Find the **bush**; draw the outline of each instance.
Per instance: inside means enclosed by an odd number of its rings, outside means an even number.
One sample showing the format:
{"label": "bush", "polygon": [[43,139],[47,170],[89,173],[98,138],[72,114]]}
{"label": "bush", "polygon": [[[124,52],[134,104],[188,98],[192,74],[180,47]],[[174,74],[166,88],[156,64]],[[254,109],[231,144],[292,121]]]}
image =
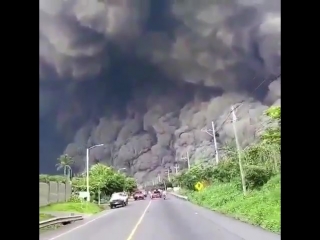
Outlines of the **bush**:
{"label": "bush", "polygon": [[245,169],[245,173],[246,185],[247,189],[254,189],[259,188],[269,181],[268,180],[272,177],[272,172],[265,167],[261,166],[256,166],[252,165],[250,166],[246,166]]}
{"label": "bush", "polygon": [[214,169],[214,173],[213,175],[214,179],[220,182],[227,183],[225,182],[229,182],[234,179],[239,177],[240,176],[240,172],[238,162],[237,162],[233,160],[227,160],[220,162],[216,168]]}
{"label": "bush", "polygon": [[280,164],[280,156],[281,158],[280,149],[280,145],[273,143],[267,144],[267,143],[263,141],[261,142],[246,148],[244,152],[243,153],[243,158],[246,165],[255,165],[264,166],[275,173],[275,174],[278,172]]}
{"label": "bush", "polygon": [[74,194],[73,193],[68,201],[69,202],[78,203],[82,202],[82,199],[80,198],[78,198],[80,197]]}
{"label": "bush", "polygon": [[214,167],[209,165],[203,165],[199,164],[191,167],[189,170],[182,172],[172,180],[175,186],[180,185],[190,190],[194,190],[194,187],[197,182],[211,182],[212,179],[214,174]]}
{"label": "bush", "polygon": [[67,177],[66,176],[58,175],[52,175],[40,174],[39,177],[39,182],[43,182],[47,183],[51,181],[54,182],[60,182],[65,183],[67,181]]}

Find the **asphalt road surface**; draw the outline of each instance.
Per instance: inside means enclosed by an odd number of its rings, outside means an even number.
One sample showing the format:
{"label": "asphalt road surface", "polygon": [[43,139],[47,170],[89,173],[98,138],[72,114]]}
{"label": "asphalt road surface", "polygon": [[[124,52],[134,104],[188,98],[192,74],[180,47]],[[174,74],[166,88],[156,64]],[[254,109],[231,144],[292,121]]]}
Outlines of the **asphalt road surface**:
{"label": "asphalt road surface", "polygon": [[104,240],[108,239],[113,240],[197,240],[280,240],[280,235],[274,234],[261,229],[218,214],[211,211],[194,205],[189,202],[178,199],[170,194],[166,200],[161,199],[157,200],[143,200],[129,203],[127,207],[110,210],[86,219],[58,229],[53,231],[46,232],[40,235],[40,240]]}

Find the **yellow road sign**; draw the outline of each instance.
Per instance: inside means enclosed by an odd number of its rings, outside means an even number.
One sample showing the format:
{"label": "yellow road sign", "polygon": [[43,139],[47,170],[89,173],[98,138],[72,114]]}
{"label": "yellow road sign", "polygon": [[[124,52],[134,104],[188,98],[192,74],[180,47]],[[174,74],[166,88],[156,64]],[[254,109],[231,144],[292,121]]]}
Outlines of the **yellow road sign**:
{"label": "yellow road sign", "polygon": [[201,182],[197,182],[195,185],[195,189],[198,191],[201,191],[204,187],[204,186]]}

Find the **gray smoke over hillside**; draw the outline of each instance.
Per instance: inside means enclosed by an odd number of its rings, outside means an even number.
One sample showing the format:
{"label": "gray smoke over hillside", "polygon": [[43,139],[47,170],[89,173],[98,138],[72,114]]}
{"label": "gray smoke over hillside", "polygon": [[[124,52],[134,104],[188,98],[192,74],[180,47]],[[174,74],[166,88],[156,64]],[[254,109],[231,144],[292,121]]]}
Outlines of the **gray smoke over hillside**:
{"label": "gray smoke over hillside", "polygon": [[232,0],[228,1],[210,0],[189,1],[111,0],[40,0],[40,170],[46,172],[54,171],[55,159],[64,151],[75,158],[77,170],[83,170],[85,147],[104,142],[105,146],[91,150],[91,159],[101,161],[119,168],[124,167],[139,180],[149,179],[177,162],[183,154],[189,151],[192,159],[211,159],[214,155],[211,136],[200,131],[204,127],[209,128],[213,119],[219,129],[219,146],[233,138],[232,128],[229,121],[225,121],[230,111],[230,105],[243,102],[237,113],[239,118],[238,129],[242,144],[246,145],[254,139],[256,129],[260,127],[260,116],[267,106],[280,103],[280,20],[280,2],[276,0]]}

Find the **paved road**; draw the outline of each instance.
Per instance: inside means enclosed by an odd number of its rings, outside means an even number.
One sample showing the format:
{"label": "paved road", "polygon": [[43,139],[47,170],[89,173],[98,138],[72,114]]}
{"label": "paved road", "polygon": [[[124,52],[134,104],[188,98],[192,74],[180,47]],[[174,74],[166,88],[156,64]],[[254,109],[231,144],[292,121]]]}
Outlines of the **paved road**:
{"label": "paved road", "polygon": [[124,208],[113,209],[96,216],[88,218],[83,221],[66,226],[54,231],[45,233],[40,235],[40,240],[103,240],[107,239],[122,240],[176,240],[180,239],[187,240],[281,240],[279,235],[267,232],[259,228],[228,218],[179,199],[173,196],[169,196],[167,200],[148,200],[133,202]]}

